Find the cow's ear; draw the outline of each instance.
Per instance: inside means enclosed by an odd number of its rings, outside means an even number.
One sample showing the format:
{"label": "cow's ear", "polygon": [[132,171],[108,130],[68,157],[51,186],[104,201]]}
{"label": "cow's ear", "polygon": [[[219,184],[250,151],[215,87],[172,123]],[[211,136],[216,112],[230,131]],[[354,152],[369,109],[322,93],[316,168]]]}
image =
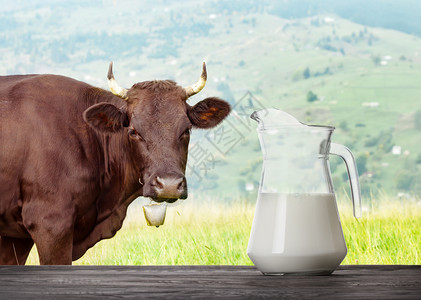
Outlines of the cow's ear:
{"label": "cow's ear", "polygon": [[188,115],[191,122],[194,127],[206,129],[211,128],[219,124],[222,120],[226,118],[230,112],[231,108],[229,104],[225,101],[215,97],[210,97],[212,98],[207,98],[199,102],[195,105],[193,107],[189,107],[188,111]]}
{"label": "cow's ear", "polygon": [[113,105],[108,103],[99,103],[90,107],[84,111],[83,116],[85,122],[89,124],[93,128],[97,130],[102,132],[113,133],[117,132],[128,126],[129,122],[127,114]]}

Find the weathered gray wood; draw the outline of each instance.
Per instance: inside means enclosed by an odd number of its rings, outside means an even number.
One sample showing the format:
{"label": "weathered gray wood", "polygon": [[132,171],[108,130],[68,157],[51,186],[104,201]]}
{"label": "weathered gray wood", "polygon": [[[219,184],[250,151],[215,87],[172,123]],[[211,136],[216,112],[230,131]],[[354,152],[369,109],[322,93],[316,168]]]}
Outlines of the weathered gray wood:
{"label": "weathered gray wood", "polygon": [[329,299],[421,299],[421,266],[393,266],[371,265],[369,266],[342,266],[330,276],[264,276],[253,267],[249,266],[0,266],[0,299],[52,299],[103,298],[160,298],[183,299],[189,298],[206,299],[215,298],[234,299],[285,298],[312,299],[316,298]]}

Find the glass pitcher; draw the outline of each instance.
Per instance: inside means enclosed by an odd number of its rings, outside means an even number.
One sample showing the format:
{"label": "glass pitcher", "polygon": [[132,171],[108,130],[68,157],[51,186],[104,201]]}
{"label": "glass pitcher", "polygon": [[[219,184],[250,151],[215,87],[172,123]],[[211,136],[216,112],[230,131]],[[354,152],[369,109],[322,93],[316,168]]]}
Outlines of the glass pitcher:
{"label": "glass pitcher", "polygon": [[254,217],[247,251],[248,255],[257,268],[265,275],[311,274],[324,275],[332,273],[346,256],[347,250],[338,213],[328,160],[330,154],[338,155],[345,161],[350,181],[354,216],[359,219],[361,212],[361,202],[357,168],[351,151],[343,145],[331,143],[331,136],[335,127],[305,125],[281,110],[271,108],[254,112],[250,117],[258,122],[257,130],[263,154],[263,167]]}

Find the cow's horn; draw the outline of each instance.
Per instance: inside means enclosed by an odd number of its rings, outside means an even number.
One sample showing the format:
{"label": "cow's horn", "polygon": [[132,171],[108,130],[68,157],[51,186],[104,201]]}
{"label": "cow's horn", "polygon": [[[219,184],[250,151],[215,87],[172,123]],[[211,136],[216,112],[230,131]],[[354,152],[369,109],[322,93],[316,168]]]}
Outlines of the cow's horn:
{"label": "cow's horn", "polygon": [[107,77],[108,79],[108,85],[110,89],[111,92],[115,95],[125,100],[129,99],[128,98],[127,94],[128,92],[128,90],[124,88],[123,88],[116,82],[114,78],[112,68],[113,64],[111,61],[110,63]]}
{"label": "cow's horn", "polygon": [[202,73],[199,79],[195,84],[190,86],[186,88],[185,89],[188,98],[196,94],[201,91],[204,87],[206,83],[207,77],[206,66],[205,62],[203,62],[203,66]]}

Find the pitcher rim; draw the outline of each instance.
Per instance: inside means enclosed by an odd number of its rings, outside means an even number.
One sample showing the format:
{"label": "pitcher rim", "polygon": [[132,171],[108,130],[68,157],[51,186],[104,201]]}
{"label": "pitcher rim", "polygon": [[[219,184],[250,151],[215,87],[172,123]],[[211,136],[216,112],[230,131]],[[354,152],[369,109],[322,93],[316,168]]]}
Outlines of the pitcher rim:
{"label": "pitcher rim", "polygon": [[321,129],[333,132],[336,128],[337,127],[326,125],[310,125],[303,123],[299,122],[302,124],[292,125],[284,125],[266,126],[267,127],[259,126],[259,124],[255,130],[262,131],[277,129],[281,129],[298,128],[303,128],[303,126],[305,126],[304,128],[311,127],[309,128]]}

